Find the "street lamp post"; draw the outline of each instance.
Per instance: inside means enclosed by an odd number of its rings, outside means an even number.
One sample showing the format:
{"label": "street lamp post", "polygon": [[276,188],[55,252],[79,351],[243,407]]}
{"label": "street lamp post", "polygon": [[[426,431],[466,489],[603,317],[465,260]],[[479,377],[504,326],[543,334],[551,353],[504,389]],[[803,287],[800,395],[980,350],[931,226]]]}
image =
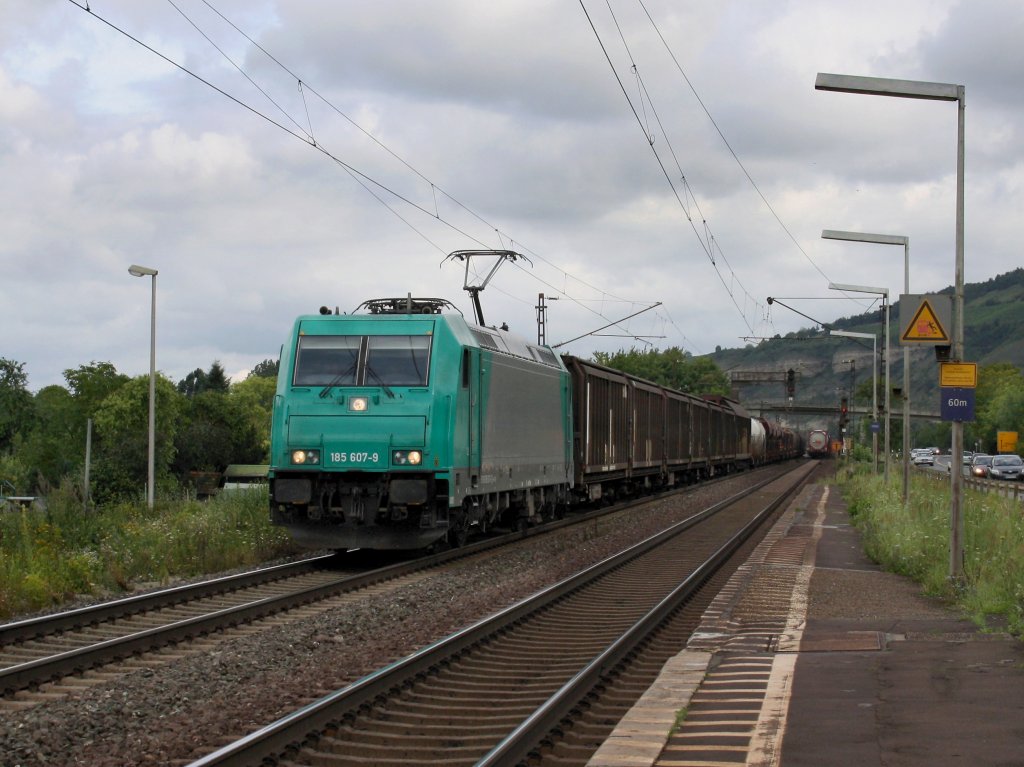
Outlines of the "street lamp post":
{"label": "street lamp post", "polygon": [[131,265],[128,271],[132,276],[141,277],[148,276],[152,277],[151,318],[150,369],[149,382],[148,437],[147,505],[150,510],[154,507],[155,461],[155,344],[156,320],[156,277],[159,271],[143,266]]}
{"label": "street lamp post", "polygon": [[[873,416],[877,418],[877,387],[878,375],[877,352],[877,335],[873,334],[850,331],[833,330],[829,330],[829,335],[854,338],[870,339],[872,342],[873,378],[872,391],[872,408]],[[878,436],[876,431],[872,430],[872,455],[873,473],[877,474],[878,454]]]}
{"label": "street lamp post", "polygon": [[850,402],[852,403],[854,399],[855,386],[856,382],[856,358],[843,359],[841,363],[850,365],[850,374],[849,397]]}
{"label": "street lamp post", "polygon": [[[951,352],[952,361],[963,362],[964,320],[964,174],[965,152],[965,85],[819,73],[816,77],[815,88],[820,90],[895,97],[958,102],[958,112],[956,190],[955,261],[955,280],[953,310],[954,335]],[[963,548],[964,526],[962,513],[963,495],[962,472],[951,470],[950,559],[950,579],[959,585],[963,577]],[[952,466],[962,466],[963,440],[963,422],[953,420],[952,425]]]}
{"label": "street lamp post", "polygon": [[[910,455],[910,346],[905,344],[903,350],[903,383],[902,490],[902,499],[905,505],[909,499]],[[829,230],[822,230],[822,238],[829,239],[880,244],[902,245],[904,249],[904,264],[905,268],[904,295],[909,294],[909,237],[900,235],[891,235]],[[887,450],[891,447],[886,436]],[[887,410],[887,419],[891,415]],[[906,306],[900,310],[905,312]]]}
{"label": "street lamp post", "polygon": [[[889,305],[888,301],[889,291],[885,288],[829,283],[830,289],[848,292],[858,292],[882,295],[884,310],[884,343],[883,347],[886,362],[885,369],[884,425],[884,481],[889,482],[890,406],[890,368],[889,337],[890,333],[889,318]],[[875,406],[875,415],[877,418],[877,406]],[[875,387],[877,397],[877,381]],[[839,331],[832,331],[833,335]]]}

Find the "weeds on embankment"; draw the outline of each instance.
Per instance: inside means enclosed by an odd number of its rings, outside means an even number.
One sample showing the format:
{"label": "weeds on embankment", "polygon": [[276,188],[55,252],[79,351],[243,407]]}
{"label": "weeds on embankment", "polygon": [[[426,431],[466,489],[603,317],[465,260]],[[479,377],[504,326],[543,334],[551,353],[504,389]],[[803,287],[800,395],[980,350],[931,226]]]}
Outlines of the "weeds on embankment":
{"label": "weeds on embankment", "polygon": [[255,564],[294,552],[287,532],[270,526],[265,488],[224,494],[203,502],[193,499],[159,500],[152,511],[143,500],[84,511],[78,494],[68,485],[48,495],[46,509],[10,510],[0,513],[0,620],[60,604],[76,597],[122,593],[141,583],[163,583],[171,578],[195,576]]}
{"label": "weeds on embankment", "polygon": [[1016,635],[1024,635],[1024,508],[1019,501],[965,488],[962,510],[964,525],[964,551],[963,582],[957,587],[950,581],[950,492],[948,482],[935,482],[914,473],[910,490],[910,505],[904,509],[899,481],[885,484],[881,476],[856,471],[839,479],[853,522],[862,533],[866,553],[885,568],[920,582],[928,593],[955,600],[979,625],[987,625],[996,617],[1005,620],[1007,629]]}

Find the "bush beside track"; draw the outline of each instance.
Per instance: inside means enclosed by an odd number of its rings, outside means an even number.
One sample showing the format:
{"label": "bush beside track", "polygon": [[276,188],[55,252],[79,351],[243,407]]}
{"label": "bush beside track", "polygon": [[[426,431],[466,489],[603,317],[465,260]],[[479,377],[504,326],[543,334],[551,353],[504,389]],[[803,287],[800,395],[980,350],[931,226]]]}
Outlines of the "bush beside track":
{"label": "bush beside track", "polygon": [[965,489],[963,511],[965,529],[963,584],[953,584],[949,579],[950,499],[948,487],[922,477],[912,476],[909,509],[903,507],[899,482],[885,483],[881,476],[871,474],[868,466],[848,472],[839,471],[839,483],[848,502],[852,521],[863,534],[866,553],[886,569],[912,578],[923,585],[925,592],[954,601],[981,626],[997,625],[1019,636],[1024,635],[1024,511],[1018,502],[969,489]]}
{"label": "bush beside track", "polygon": [[146,583],[165,584],[169,579],[193,577],[257,564],[295,552],[287,532],[271,526],[266,511],[266,488],[227,494],[202,502],[191,499],[158,502],[151,512],[141,497],[137,502],[114,504],[84,513],[76,488],[65,486],[47,496],[47,508],[7,511],[0,515],[0,619],[60,605],[75,599],[115,595]]}

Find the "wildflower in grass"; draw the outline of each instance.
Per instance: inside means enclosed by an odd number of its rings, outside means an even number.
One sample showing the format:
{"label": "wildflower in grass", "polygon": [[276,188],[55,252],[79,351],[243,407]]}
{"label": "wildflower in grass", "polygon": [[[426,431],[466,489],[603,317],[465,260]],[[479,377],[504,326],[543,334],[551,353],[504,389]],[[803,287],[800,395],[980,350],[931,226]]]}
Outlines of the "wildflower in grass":
{"label": "wildflower in grass", "polygon": [[1002,615],[1017,634],[1024,632],[1024,517],[1014,500],[982,494],[969,489],[965,495],[964,576],[967,588],[955,593],[951,590],[948,577],[949,513],[950,504],[947,486],[915,477],[911,492],[911,505],[906,510],[895,496],[895,487],[887,487],[881,478],[869,475],[856,475],[840,483],[854,523],[862,533],[865,549],[871,557],[892,571],[910,576],[921,582],[927,592],[959,599],[961,606],[982,623],[991,615]]}

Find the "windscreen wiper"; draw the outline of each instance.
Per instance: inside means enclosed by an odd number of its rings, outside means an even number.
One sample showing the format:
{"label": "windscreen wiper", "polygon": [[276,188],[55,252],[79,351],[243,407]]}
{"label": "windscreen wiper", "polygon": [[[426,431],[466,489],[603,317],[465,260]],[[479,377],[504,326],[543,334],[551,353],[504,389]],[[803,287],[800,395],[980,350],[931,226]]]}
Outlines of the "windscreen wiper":
{"label": "windscreen wiper", "polygon": [[331,390],[347,377],[351,375],[355,369],[356,365],[355,361],[345,370],[337,375],[323,388],[319,394],[319,398],[327,398],[329,395]]}
{"label": "windscreen wiper", "polygon": [[386,395],[390,398],[394,398],[395,396],[393,392],[389,387],[370,365],[367,365],[366,370],[367,373],[374,381],[380,385]]}

